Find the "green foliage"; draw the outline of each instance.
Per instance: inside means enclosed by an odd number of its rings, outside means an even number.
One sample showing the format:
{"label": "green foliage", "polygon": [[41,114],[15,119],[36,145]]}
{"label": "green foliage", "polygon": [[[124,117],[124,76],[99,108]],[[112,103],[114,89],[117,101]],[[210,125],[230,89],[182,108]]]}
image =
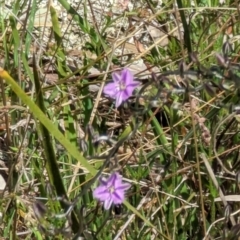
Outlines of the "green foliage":
{"label": "green foliage", "polygon": [[[0,52],[1,56],[0,83],[0,134],[5,144],[0,143],[0,173],[7,185],[5,191],[0,190],[0,235],[6,239],[75,239],[79,237],[86,239],[235,239],[239,236],[239,141],[239,90],[240,74],[238,33],[240,29],[237,6],[227,1],[222,5],[217,1],[170,1],[160,6],[158,1],[129,1],[134,6],[111,5],[101,0],[98,7],[90,1],[83,1],[77,6],[66,0],[58,0],[58,6],[52,5],[43,8],[39,1],[22,1],[14,0],[9,7],[0,2]],[[97,185],[99,176],[108,174],[113,170],[119,171],[132,186],[123,205],[113,207],[108,211],[103,210],[102,205],[93,198],[92,191]],[[135,75],[142,84],[131,99],[116,109],[113,101],[101,93],[105,82],[111,81],[111,72],[125,66],[136,70]],[[223,44],[229,37],[233,51],[225,53]],[[162,33],[157,37],[150,35],[149,26],[155,26],[154,31]],[[45,10],[43,18],[38,16],[38,9]],[[6,144],[7,162],[2,150]],[[78,37],[72,40],[72,32]],[[216,60],[216,52],[222,55]]]}

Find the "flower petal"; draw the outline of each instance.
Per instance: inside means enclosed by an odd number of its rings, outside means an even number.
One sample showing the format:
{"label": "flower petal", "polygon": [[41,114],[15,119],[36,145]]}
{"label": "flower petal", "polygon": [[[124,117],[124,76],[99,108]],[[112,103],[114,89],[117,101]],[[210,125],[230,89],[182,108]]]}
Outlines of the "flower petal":
{"label": "flower petal", "polygon": [[114,204],[119,204],[123,203],[124,199],[124,191],[119,190],[121,191],[116,191],[113,193],[112,194],[112,199]]}
{"label": "flower petal", "polygon": [[131,83],[127,84],[127,87],[131,87],[135,88],[140,85],[140,82],[138,81],[132,81]]}
{"label": "flower petal", "polygon": [[107,211],[111,206],[113,201],[112,197],[110,197],[104,201],[104,207]]}
{"label": "flower petal", "polygon": [[108,181],[109,180],[104,177],[100,177],[99,180],[100,185],[102,185],[107,186],[108,182]]}
{"label": "flower petal", "polygon": [[114,188],[117,188],[122,185],[122,176],[118,173],[116,173],[117,175],[116,179],[114,183]]}
{"label": "flower petal", "polygon": [[133,92],[140,83],[135,81],[131,84],[126,86],[126,89],[124,90],[125,94],[126,95],[130,97],[131,95],[132,97]]}
{"label": "flower petal", "polygon": [[[116,103],[115,104],[117,108],[121,105],[123,101],[127,99],[128,98],[125,98],[124,91],[119,91],[116,95]],[[124,97],[125,99],[122,98]]]}
{"label": "flower petal", "polygon": [[131,184],[127,183],[123,183],[122,181],[122,177],[119,173],[116,180],[114,183],[114,187],[115,191],[121,190],[119,191],[124,191],[128,190],[131,186]]}
{"label": "flower petal", "polygon": [[127,85],[132,83],[134,78],[132,73],[126,68],[122,70],[121,74],[122,80],[125,84],[127,87]]}
{"label": "flower petal", "polygon": [[127,89],[123,90],[121,94],[122,98],[122,102],[127,101],[125,100],[130,99],[128,98],[132,96],[130,95],[129,95],[127,91],[125,90]]}
{"label": "flower petal", "polygon": [[122,76],[120,75],[123,75],[118,73],[120,72],[113,72],[112,75],[113,80],[115,83],[115,84],[122,80]]}
{"label": "flower petal", "polygon": [[128,190],[131,186],[131,184],[127,183],[121,183],[120,185],[119,183],[117,187],[116,185],[118,184],[115,184],[115,190],[118,191],[119,190],[124,191]]}
{"label": "flower petal", "polygon": [[104,94],[109,96],[110,97],[115,99],[116,97],[117,90],[117,86],[116,83],[109,83],[105,85],[103,89],[103,92]]}
{"label": "flower petal", "polygon": [[100,186],[96,188],[93,192],[93,197],[101,201],[104,201],[110,197],[110,195],[111,195],[106,187],[107,186]]}
{"label": "flower petal", "polygon": [[109,186],[114,187],[115,186],[115,182],[118,177],[118,173],[114,172],[113,172],[108,179],[108,187],[111,187]]}

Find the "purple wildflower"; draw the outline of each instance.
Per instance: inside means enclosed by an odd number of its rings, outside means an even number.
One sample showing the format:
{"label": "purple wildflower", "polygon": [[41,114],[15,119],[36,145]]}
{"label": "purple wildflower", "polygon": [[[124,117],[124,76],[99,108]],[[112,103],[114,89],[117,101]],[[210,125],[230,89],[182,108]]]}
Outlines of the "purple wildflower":
{"label": "purple wildflower", "polygon": [[116,107],[119,107],[123,101],[127,100],[130,96],[131,97],[134,90],[140,83],[136,81],[134,81],[134,78],[131,72],[127,69],[123,69],[120,74],[116,72],[112,74],[113,82],[106,85],[105,86],[103,90],[104,94],[105,94],[114,99],[116,99]]}
{"label": "purple wildflower", "polygon": [[111,207],[112,203],[115,204],[119,204],[123,203],[125,196],[125,191],[129,189],[131,185],[128,183],[123,183],[122,181],[122,177],[119,173],[115,172],[113,173],[112,173],[108,179],[102,178],[99,179],[100,184],[93,192],[94,199],[95,198],[99,200],[99,201],[104,202],[104,208],[107,210]]}

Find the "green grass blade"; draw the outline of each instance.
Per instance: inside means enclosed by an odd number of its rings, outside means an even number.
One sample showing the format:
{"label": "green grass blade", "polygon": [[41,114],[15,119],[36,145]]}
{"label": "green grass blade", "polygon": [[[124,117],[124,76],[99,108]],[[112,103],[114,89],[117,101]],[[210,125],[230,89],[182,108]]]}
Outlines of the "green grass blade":
{"label": "green grass blade", "polygon": [[58,0],[59,3],[66,9],[67,13],[71,15],[73,18],[73,20],[77,22],[82,30],[83,31],[86,33],[90,33],[88,32],[90,31],[88,22],[81,17],[73,7],[71,7],[71,5],[65,0]]}
{"label": "green grass blade", "polygon": [[32,42],[32,35],[30,34],[34,29],[34,22],[37,9],[37,5],[36,0],[33,0],[31,6],[30,14],[28,20],[28,24],[26,33],[25,44],[25,57],[28,58],[28,55],[30,51],[30,49]]}
{"label": "green grass blade", "polygon": [[18,54],[20,43],[19,33],[16,27],[16,22],[15,20],[11,15],[10,18],[9,18],[12,30],[12,33],[14,45],[14,60],[15,66],[16,68],[19,64],[19,60],[18,58],[19,52]]}
{"label": "green grass blade", "polygon": [[[61,175],[59,169],[55,153],[51,136],[49,132],[45,126],[40,122],[39,125],[38,130],[39,128],[38,134],[40,135],[40,139],[42,139],[41,143],[43,146],[45,159],[46,161],[46,167],[48,175],[50,182],[55,188],[58,196],[65,196],[67,199],[67,193],[63,183]],[[34,79],[36,91],[36,101],[37,105],[41,110],[44,114],[46,114],[46,110],[44,105],[44,101],[39,78],[36,65],[35,56],[34,54],[33,59],[33,63]],[[72,211],[72,217],[74,233],[78,231],[78,226],[79,224],[75,214]],[[68,207],[62,201],[63,208],[64,208]]]}

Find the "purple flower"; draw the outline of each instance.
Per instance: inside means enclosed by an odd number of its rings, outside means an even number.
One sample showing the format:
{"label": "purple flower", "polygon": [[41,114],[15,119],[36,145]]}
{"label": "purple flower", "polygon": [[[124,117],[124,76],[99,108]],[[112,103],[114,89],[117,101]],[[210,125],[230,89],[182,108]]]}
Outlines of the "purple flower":
{"label": "purple flower", "polygon": [[115,204],[119,204],[123,203],[125,197],[124,195],[126,190],[127,190],[132,186],[128,183],[123,183],[122,181],[122,177],[119,173],[115,172],[113,173],[112,173],[108,179],[102,178],[99,179],[100,184],[93,192],[94,199],[95,198],[99,200],[99,201],[104,202],[104,207],[107,211],[111,206],[113,202]]}
{"label": "purple flower", "polygon": [[104,94],[105,94],[114,99],[116,99],[116,107],[119,107],[123,101],[127,100],[130,96],[131,97],[134,90],[140,83],[136,81],[134,81],[134,78],[131,72],[127,69],[123,69],[120,74],[116,72],[112,74],[113,82],[106,85],[105,86],[103,90]]}

